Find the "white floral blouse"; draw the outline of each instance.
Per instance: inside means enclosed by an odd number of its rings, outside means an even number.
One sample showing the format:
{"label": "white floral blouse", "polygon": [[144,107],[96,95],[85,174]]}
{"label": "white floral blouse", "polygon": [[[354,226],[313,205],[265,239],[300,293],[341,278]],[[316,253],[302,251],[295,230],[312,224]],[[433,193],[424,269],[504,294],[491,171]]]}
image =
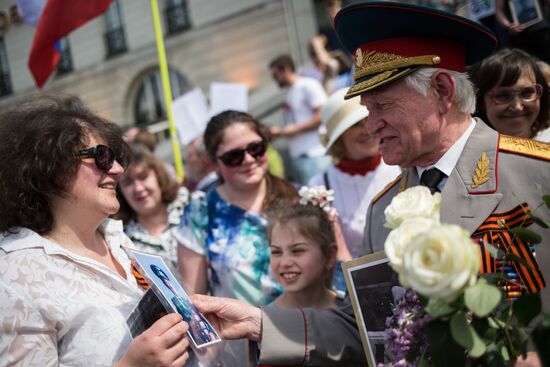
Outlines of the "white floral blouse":
{"label": "white floral blouse", "polygon": [[30,230],[23,228],[17,233],[0,238],[0,366],[110,366],[121,358],[132,338],[126,326],[126,317],[142,296],[142,292],[132,274],[130,260],[121,246],[132,246],[130,241],[122,231],[122,222],[107,219],[100,227],[114,257],[121,265],[126,273],[126,279],[102,264],[91,259],[77,255]]}
{"label": "white floral blouse", "polygon": [[163,257],[166,263],[172,265],[172,270],[177,269],[177,242],[172,233],[172,229],[177,228],[186,205],[188,204],[190,195],[186,187],[180,187],[177,198],[167,206],[168,220],[168,225],[158,237],[152,235],[134,219],[129,220],[124,227],[124,231],[128,237],[132,240],[134,246],[137,250],[158,255]]}

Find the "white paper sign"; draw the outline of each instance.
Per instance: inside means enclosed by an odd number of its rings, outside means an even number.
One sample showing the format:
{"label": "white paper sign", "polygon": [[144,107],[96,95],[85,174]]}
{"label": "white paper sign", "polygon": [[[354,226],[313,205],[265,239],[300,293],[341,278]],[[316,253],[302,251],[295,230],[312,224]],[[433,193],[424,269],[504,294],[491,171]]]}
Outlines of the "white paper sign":
{"label": "white paper sign", "polygon": [[248,87],[242,84],[228,83],[215,82],[210,85],[210,100],[211,102],[210,117],[226,110],[234,110],[244,112],[248,112]]}
{"label": "white paper sign", "polygon": [[177,129],[180,142],[182,145],[186,145],[204,133],[205,128],[210,116],[208,104],[204,95],[201,89],[197,87],[174,100],[172,106],[174,121]]}

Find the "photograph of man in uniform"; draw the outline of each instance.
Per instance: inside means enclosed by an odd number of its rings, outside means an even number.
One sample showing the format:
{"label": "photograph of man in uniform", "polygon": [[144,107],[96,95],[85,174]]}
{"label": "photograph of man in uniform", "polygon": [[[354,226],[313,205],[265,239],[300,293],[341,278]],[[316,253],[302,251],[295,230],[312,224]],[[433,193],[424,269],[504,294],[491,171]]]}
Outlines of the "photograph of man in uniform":
{"label": "photograph of man in uniform", "polygon": [[148,279],[155,284],[148,284],[152,287],[161,292],[155,292],[159,298],[163,297],[162,303],[171,308],[168,312],[177,311],[189,325],[188,334],[194,345],[199,348],[221,341],[220,337],[216,333],[212,326],[196,308],[187,294],[167,267],[161,257],[133,251],[133,253],[137,262],[146,274]]}

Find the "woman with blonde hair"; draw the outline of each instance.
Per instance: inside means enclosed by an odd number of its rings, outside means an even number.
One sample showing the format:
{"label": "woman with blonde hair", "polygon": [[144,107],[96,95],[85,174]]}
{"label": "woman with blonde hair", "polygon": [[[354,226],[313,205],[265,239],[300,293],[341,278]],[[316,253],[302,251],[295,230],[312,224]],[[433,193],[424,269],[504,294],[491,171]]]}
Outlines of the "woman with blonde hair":
{"label": "woman with blonde hair", "polygon": [[[388,183],[399,175],[401,171],[399,167],[386,165],[382,160],[378,147],[379,143],[374,136],[368,135],[367,128],[368,110],[361,105],[358,97],[347,100],[343,100],[348,88],[343,88],[332,94],[321,110],[321,119],[320,138],[333,160],[327,171],[312,178],[308,186],[322,185],[334,191],[334,205],[340,217],[340,221],[344,238],[351,257],[359,257],[363,236],[367,209],[370,203],[377,193],[383,189]],[[348,260],[339,249],[339,256],[341,260]]]}
{"label": "woman with blonde hair", "polygon": [[140,144],[133,144],[132,149],[132,159],[131,163],[122,176],[116,192],[121,206],[116,218],[124,220],[124,231],[133,242],[137,249],[164,257],[166,262],[172,264],[175,270],[177,262],[177,243],[171,232],[178,225],[185,206],[189,199],[189,191],[171,177],[164,162],[146,147]]}

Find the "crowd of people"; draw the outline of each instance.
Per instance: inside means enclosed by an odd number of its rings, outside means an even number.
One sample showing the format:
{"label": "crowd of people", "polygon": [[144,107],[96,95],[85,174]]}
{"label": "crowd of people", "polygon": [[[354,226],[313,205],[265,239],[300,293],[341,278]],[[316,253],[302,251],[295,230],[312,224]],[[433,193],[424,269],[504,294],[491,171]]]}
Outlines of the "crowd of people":
{"label": "crowd of people", "polygon": [[[2,365],[184,366],[194,353],[186,336],[189,325],[177,312],[162,316],[137,338],[130,338],[125,319],[146,292],[129,250],[133,249],[161,256],[222,338],[240,340],[230,360],[239,366],[262,365],[358,366],[367,364],[350,300],[343,293],[341,262],[381,251],[389,230],[384,225],[384,210],[403,189],[421,184],[442,195],[441,220],[460,225],[473,236],[486,219],[522,204],[534,208],[541,201],[535,183],[550,191],[550,102],[548,64],[522,49],[497,47],[496,37],[481,24],[428,8],[393,2],[384,5],[352,3],[334,17],[335,32],[353,64],[353,84],[338,90],[331,81],[340,68],[326,51],[332,39],[327,35],[317,36],[309,46],[319,76],[299,74],[291,56],[281,54],[265,67],[277,84],[287,90],[283,126],[268,126],[246,112],[228,110],[211,117],[202,135],[186,146],[187,179],[179,183],[171,165],[156,157],[154,135],[130,130],[124,134],[118,126],[70,99],[51,97],[34,98],[0,115],[0,175],[3,189],[0,195],[0,360]],[[285,178],[270,172],[270,142],[288,138],[291,168]],[[543,277],[550,279],[550,250],[541,245],[534,252]],[[473,181],[480,156],[488,160],[487,179]],[[545,312],[550,309],[550,293],[545,287],[540,293]],[[373,32],[358,31],[365,22],[372,25]],[[550,230],[543,229],[543,238],[548,241]],[[497,6],[498,21],[506,20]],[[388,27],[389,18],[400,27]],[[532,352],[526,360],[537,360]]]}

